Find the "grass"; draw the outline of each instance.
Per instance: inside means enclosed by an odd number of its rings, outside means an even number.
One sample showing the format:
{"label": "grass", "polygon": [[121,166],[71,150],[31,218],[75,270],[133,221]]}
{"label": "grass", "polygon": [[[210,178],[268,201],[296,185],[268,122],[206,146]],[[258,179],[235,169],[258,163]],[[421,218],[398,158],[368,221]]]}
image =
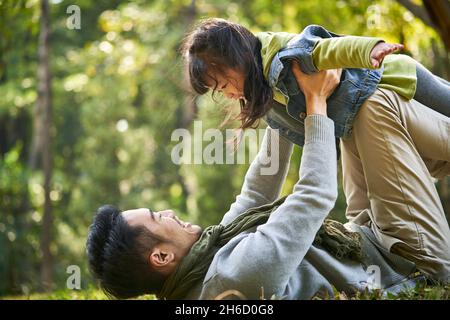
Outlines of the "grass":
{"label": "grass", "polygon": [[[108,300],[108,297],[101,290],[94,288],[88,288],[90,289],[78,290],[70,290],[68,289],[55,291],[50,293],[33,293],[28,295],[10,296],[0,297],[0,300]],[[152,295],[144,295],[136,299],[139,300],[153,300],[156,298]]]}
{"label": "grass", "polygon": [[362,292],[358,292],[355,296],[351,297],[348,296],[344,293],[335,292],[335,300],[450,300],[450,284],[433,286],[418,283],[415,288],[405,289],[401,291],[396,295],[390,293],[384,294],[382,290],[374,290],[370,292],[368,291]]}
{"label": "grass", "polygon": [[[391,294],[383,295],[382,290],[375,290],[371,292],[366,291],[366,292],[359,293],[352,297],[348,296],[344,293],[335,292],[334,300],[450,300],[450,284],[439,286],[428,286],[424,284],[419,284],[413,289],[405,290],[396,295]],[[34,293],[29,295],[13,296],[0,297],[0,299],[7,300],[107,300],[108,298],[100,289],[93,288],[82,290],[62,290],[49,293]],[[146,295],[138,298],[138,300],[153,300],[156,298],[152,295]]]}

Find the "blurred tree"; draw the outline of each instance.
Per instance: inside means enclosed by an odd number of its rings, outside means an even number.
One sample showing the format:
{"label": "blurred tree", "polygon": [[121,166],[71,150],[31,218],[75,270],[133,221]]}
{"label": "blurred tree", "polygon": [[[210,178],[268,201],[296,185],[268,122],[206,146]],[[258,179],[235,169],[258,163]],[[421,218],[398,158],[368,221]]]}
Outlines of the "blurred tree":
{"label": "blurred tree", "polygon": [[38,53],[39,57],[37,78],[38,84],[38,94],[36,107],[36,111],[34,117],[34,133],[35,143],[32,143],[32,151],[30,157],[30,167],[35,170],[38,159],[42,159],[42,167],[44,175],[44,201],[43,220],[41,236],[41,248],[42,252],[41,273],[41,282],[42,288],[46,291],[51,291],[53,287],[53,256],[51,252],[50,247],[53,237],[53,219],[52,206],[50,198],[53,165],[51,148],[52,146],[51,132],[52,122],[52,84],[51,75],[49,67],[50,52],[49,43],[50,25],[49,8],[48,0],[41,0],[41,10],[39,40]]}

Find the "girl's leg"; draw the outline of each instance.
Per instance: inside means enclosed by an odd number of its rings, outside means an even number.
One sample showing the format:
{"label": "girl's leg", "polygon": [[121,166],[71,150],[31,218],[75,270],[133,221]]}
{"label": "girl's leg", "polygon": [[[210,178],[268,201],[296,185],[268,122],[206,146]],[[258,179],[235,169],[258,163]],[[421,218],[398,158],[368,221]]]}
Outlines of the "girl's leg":
{"label": "girl's leg", "polygon": [[[354,123],[352,137],[342,140],[343,168],[345,176],[344,187],[350,212],[346,212],[355,223],[367,221],[380,243],[388,249],[416,263],[419,269],[438,280],[450,280],[450,231],[441,202],[431,175],[443,177],[450,174],[450,119],[413,100],[408,101],[392,91],[379,89],[367,100],[358,113]],[[364,210],[358,216],[357,209]]]}
{"label": "girl's leg", "polygon": [[360,225],[367,223],[367,218],[363,213],[365,209],[370,209],[370,202],[367,195],[367,186],[361,161],[354,139],[351,137],[347,139],[341,139],[341,150],[342,170],[343,188],[347,203],[346,214],[346,219]]}
{"label": "girl's leg", "polygon": [[447,81],[433,74],[429,71],[422,65],[418,62],[416,66],[417,82],[416,92],[414,98],[414,99],[436,111],[449,117],[450,117],[450,83]]}
{"label": "girl's leg", "polygon": [[450,87],[450,82],[445,79],[442,78],[438,76],[434,75],[439,81],[445,85]]}

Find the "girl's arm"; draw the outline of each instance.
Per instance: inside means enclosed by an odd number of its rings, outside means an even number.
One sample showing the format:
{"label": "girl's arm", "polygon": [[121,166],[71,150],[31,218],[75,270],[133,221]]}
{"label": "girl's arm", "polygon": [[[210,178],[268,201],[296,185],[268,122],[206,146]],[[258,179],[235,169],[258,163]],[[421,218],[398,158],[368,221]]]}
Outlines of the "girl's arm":
{"label": "girl's arm", "polygon": [[320,39],[315,46],[312,53],[312,57],[315,65],[318,70],[323,70],[341,68],[360,68],[375,69],[380,67],[385,56],[403,48],[403,45],[386,43],[381,38],[377,38],[353,36],[344,36],[322,39]]}

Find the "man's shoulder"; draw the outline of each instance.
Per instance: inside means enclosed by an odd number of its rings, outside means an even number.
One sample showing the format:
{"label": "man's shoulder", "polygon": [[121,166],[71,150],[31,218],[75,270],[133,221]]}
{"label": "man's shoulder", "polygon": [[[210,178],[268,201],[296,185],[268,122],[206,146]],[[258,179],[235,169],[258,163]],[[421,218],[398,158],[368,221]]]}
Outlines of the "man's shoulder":
{"label": "man's shoulder", "polygon": [[213,276],[218,274],[222,274],[222,271],[229,271],[228,264],[232,264],[239,263],[230,259],[233,252],[241,241],[247,237],[253,230],[243,232],[239,234],[233,238],[226,244],[219,249],[215,255],[212,261],[207,273],[205,277],[205,281],[209,280]]}
{"label": "man's shoulder", "polygon": [[232,254],[239,242],[246,238],[250,232],[244,232],[231,239],[230,241],[217,251],[203,280],[199,285],[199,288],[194,288],[192,293],[194,296],[197,292],[199,299],[214,299],[216,295],[220,294],[228,288],[232,287],[234,282],[239,281],[239,275],[233,273],[233,269],[240,263],[245,263],[245,261],[234,261],[232,255]]}

